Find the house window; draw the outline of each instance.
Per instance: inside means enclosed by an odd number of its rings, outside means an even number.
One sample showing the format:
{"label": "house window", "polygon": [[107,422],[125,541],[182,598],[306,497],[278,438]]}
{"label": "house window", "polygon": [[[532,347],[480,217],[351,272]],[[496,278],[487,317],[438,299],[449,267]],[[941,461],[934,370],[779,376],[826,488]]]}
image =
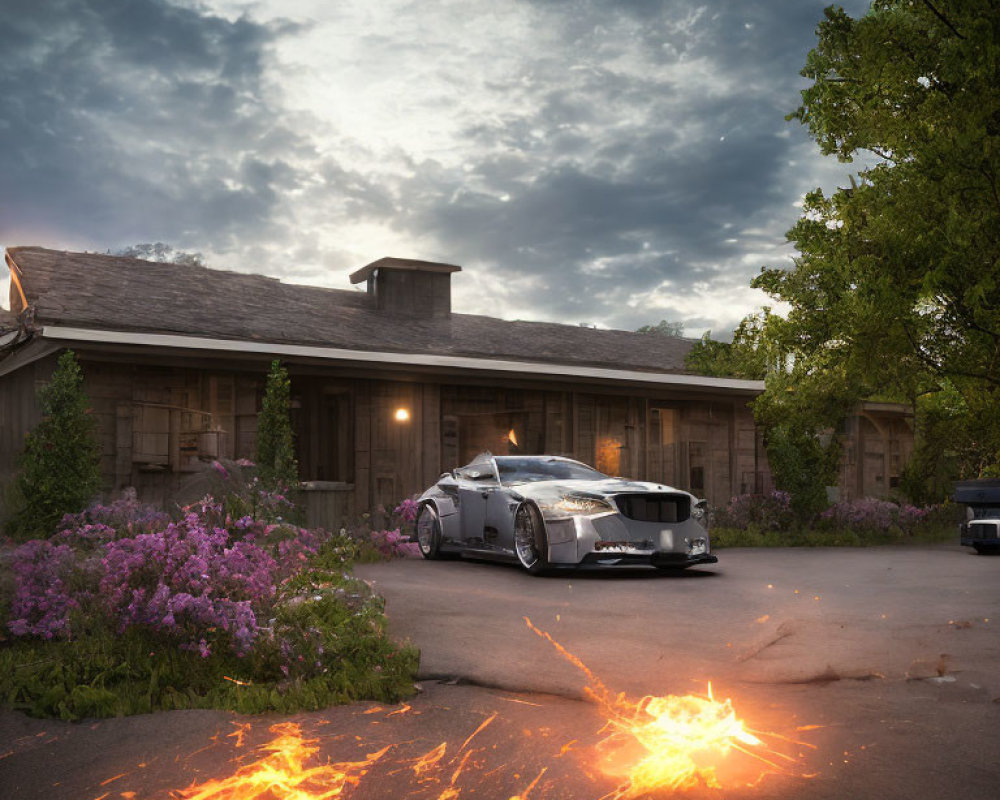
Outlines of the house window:
{"label": "house window", "polygon": [[133,430],[132,459],[134,463],[166,468],[170,463],[170,435],[171,429],[170,410],[168,405],[137,403],[133,405]]}
{"label": "house window", "polygon": [[257,383],[249,380],[238,380],[232,375],[208,375],[191,371],[149,373],[137,389],[132,407],[131,461],[141,470],[197,471],[203,462],[219,458],[252,457],[256,438]]}
{"label": "house window", "polygon": [[290,412],[300,479],[305,481],[354,482],[354,433],[351,396],[346,389],[335,385],[326,385],[320,381],[304,379],[294,383]]}

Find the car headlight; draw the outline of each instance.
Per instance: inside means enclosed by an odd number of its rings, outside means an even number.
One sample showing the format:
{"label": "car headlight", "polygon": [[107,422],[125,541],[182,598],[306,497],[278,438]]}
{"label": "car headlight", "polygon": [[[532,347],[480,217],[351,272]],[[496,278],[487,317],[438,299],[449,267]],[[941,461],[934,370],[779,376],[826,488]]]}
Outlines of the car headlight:
{"label": "car headlight", "polygon": [[567,495],[548,505],[547,509],[553,511],[571,515],[595,515],[615,512],[616,510],[610,503],[600,498],[582,495]]}

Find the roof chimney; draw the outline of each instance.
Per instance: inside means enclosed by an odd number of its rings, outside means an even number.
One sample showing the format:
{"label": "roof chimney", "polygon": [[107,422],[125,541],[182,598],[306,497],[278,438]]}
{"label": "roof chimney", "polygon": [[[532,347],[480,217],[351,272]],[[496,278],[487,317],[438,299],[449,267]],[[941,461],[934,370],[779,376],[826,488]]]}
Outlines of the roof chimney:
{"label": "roof chimney", "polygon": [[401,316],[416,316],[436,318],[447,318],[451,312],[450,275],[462,269],[456,265],[399,258],[385,257],[366,265],[350,275],[351,284],[357,284],[367,280],[367,293],[378,310]]}

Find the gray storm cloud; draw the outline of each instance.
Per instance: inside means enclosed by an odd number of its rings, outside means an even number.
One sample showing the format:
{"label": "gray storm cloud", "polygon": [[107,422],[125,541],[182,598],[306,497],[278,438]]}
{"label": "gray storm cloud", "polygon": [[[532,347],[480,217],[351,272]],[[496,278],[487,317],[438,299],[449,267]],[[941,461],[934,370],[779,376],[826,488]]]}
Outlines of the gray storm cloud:
{"label": "gray storm cloud", "polygon": [[[543,2],[506,5],[491,37],[491,3],[410,3],[338,6],[325,17],[325,4],[202,5],[151,0],[14,0],[5,4],[6,50],[0,65],[0,242],[101,250],[158,240],[210,254],[210,264],[341,286],[347,271],[382,255],[429,257],[466,265],[456,296],[463,311],[633,328],[666,317],[722,332],[759,302],[744,287],[765,260],[788,258],[782,235],[796,219],[794,204],[808,188],[846,180],[847,166],[824,163],[799,128],[783,119],[798,103],[799,74],[825,3],[799,0],[744,2]],[[303,101],[298,88],[305,81],[352,93],[334,116],[325,100]],[[379,127],[363,126],[362,98],[378,96]],[[481,288],[494,282],[502,302],[481,300]],[[345,40],[363,47],[363,61],[342,51]],[[867,4],[855,2],[847,10],[859,14]]]}

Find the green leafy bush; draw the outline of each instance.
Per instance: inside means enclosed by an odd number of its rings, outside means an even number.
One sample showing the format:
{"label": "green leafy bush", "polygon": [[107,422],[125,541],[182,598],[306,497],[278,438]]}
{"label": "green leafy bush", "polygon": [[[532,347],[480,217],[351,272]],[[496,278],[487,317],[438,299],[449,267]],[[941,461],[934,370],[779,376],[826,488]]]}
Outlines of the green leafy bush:
{"label": "green leafy bush", "polygon": [[18,463],[19,470],[8,498],[9,516],[6,525],[7,534],[19,541],[51,535],[64,515],[80,511],[90,503],[100,488],[100,453],[95,431],[96,422],[89,412],[89,402],[82,389],[83,377],[73,351],[66,351],[60,357],[51,380],[38,391],[38,401],[43,418],[28,435]]}

